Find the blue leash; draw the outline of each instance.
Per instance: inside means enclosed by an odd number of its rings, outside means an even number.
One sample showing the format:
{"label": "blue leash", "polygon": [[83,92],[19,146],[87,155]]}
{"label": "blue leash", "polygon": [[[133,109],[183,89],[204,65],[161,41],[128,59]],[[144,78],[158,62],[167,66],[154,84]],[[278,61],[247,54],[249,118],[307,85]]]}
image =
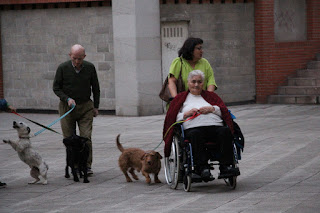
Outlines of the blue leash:
{"label": "blue leash", "polygon": [[[50,127],[62,119],[70,113],[75,107],[75,105],[72,105],[72,108],[67,112],[59,118],[58,119],[54,121],[46,127],[50,128],[48,127]],[[37,136],[38,135],[47,129],[48,128],[44,128],[34,134],[34,136]],[[60,134],[61,136],[61,133],[57,133]]]}
{"label": "blue leash", "polygon": [[232,114],[230,110],[228,110],[231,116],[231,117],[233,120],[237,118]]}

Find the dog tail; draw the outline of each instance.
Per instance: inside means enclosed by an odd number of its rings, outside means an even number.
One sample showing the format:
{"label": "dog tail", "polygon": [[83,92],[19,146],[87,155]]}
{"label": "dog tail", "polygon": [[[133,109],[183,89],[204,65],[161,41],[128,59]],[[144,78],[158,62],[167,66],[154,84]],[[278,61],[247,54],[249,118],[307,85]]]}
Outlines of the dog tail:
{"label": "dog tail", "polygon": [[123,146],[121,145],[119,140],[120,136],[120,134],[119,134],[116,139],[117,146],[120,151],[123,152],[124,150]]}

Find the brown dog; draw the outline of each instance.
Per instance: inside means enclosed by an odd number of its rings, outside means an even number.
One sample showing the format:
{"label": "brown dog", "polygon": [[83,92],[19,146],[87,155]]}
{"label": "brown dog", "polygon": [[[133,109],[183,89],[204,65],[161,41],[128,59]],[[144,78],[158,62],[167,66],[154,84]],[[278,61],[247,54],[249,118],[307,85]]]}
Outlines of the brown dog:
{"label": "brown dog", "polygon": [[146,181],[149,185],[151,183],[151,179],[149,175],[150,174],[154,174],[154,182],[157,183],[161,183],[161,182],[158,178],[158,174],[161,168],[161,163],[160,159],[162,159],[162,157],[158,152],[152,151],[146,151],[146,152],[140,149],[136,148],[130,148],[124,149],[120,143],[119,138],[120,138],[120,134],[119,134],[116,139],[117,146],[118,148],[122,153],[119,158],[119,166],[126,178],[127,182],[132,182],[132,180],[127,173],[128,169],[134,179],[137,180],[139,179],[135,173],[134,172],[135,168],[139,173],[141,171],[144,176],[145,176],[146,180]]}

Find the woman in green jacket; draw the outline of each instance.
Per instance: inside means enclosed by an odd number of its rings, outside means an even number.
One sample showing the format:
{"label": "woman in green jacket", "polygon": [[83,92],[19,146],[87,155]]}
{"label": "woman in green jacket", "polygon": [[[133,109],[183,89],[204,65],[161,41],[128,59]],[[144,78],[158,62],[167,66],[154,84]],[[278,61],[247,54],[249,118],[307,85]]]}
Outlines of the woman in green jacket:
{"label": "woman in green jacket", "polygon": [[203,89],[213,92],[217,89],[217,85],[215,81],[214,74],[213,70],[210,64],[206,59],[202,57],[203,53],[203,40],[199,38],[193,38],[191,37],[186,40],[181,48],[178,52],[178,57],[173,60],[170,67],[168,79],[169,84],[168,86],[172,97],[174,98],[177,94],[177,89],[176,84],[178,77],[179,79],[180,70],[182,70],[182,77],[186,91],[188,90],[188,86],[187,79],[190,72],[194,70],[200,70],[204,73],[205,77]]}

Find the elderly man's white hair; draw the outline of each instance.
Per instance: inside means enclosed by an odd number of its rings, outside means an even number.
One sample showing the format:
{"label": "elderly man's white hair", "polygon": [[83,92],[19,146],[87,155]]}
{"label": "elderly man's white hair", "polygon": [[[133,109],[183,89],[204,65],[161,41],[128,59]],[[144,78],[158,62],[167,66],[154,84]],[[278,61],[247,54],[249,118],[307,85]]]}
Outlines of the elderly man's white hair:
{"label": "elderly man's white hair", "polygon": [[188,81],[195,76],[199,76],[200,75],[203,81],[205,77],[203,72],[200,70],[194,70],[190,72],[188,76]]}

